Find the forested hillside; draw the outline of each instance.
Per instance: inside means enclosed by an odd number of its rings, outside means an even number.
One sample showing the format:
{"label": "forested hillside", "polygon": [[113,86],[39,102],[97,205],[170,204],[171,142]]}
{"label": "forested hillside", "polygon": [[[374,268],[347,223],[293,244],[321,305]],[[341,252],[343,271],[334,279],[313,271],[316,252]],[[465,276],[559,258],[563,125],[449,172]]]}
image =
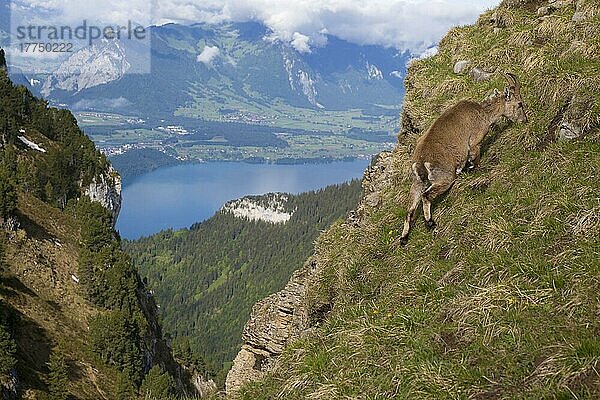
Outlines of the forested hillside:
{"label": "forested hillside", "polygon": [[[4,63],[4,52],[0,50],[0,225],[0,390],[2,399],[133,399],[140,395],[156,398],[150,391],[158,381],[168,380],[170,393],[185,389],[181,370],[172,357],[156,321],[154,304],[127,255],[121,251],[119,238],[113,228],[114,216],[118,211],[118,205],[106,203],[107,209],[97,201],[91,201],[87,194],[115,191],[119,180],[105,158],[82,131],[69,111],[48,107],[46,102],[36,98],[25,88],[11,84]],[[153,369],[149,379],[146,374]]]}
{"label": "forested hillside", "polygon": [[[356,206],[361,192],[359,181],[288,197],[282,207],[292,216],[288,222],[278,224],[235,217],[231,212],[221,211],[209,220],[180,231],[165,231],[147,238],[124,243],[124,249],[129,253],[155,295],[160,306],[160,316],[166,332],[174,338],[174,345],[180,353],[189,346],[193,352],[205,358],[217,371],[226,372],[241,343],[242,328],[250,313],[251,306],[259,299],[282,288],[294,270],[298,269],[313,250],[313,242],[319,233],[337,219],[343,217]],[[263,204],[270,196],[251,197],[252,203]]]}
{"label": "forested hillside", "polygon": [[[437,56],[413,62],[409,69],[400,140],[394,152],[382,155],[369,175],[358,219],[336,224],[318,239],[306,299],[307,325],[298,327],[305,333],[272,362],[262,362],[243,378],[259,380],[236,393],[246,399],[600,399],[600,190],[600,5],[597,0],[560,1],[506,0],[496,9],[483,14],[475,25],[452,29],[441,42]],[[480,168],[460,176],[448,194],[434,204],[433,217],[438,227],[429,233],[420,215],[406,247],[399,241],[411,179],[411,154],[417,139],[445,109],[462,99],[482,100],[507,84],[503,76],[493,71],[512,71],[522,82],[521,92],[530,123],[522,124],[500,121],[485,140]],[[247,338],[268,336],[261,316],[255,314]]]}

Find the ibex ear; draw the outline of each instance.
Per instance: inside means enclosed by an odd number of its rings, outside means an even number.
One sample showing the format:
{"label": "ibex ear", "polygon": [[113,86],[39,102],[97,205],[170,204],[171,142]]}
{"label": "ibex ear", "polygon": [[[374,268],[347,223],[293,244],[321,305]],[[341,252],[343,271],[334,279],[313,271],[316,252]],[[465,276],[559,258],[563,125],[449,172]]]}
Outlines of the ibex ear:
{"label": "ibex ear", "polygon": [[510,100],[511,95],[510,90],[507,86],[504,91],[504,96],[506,100]]}

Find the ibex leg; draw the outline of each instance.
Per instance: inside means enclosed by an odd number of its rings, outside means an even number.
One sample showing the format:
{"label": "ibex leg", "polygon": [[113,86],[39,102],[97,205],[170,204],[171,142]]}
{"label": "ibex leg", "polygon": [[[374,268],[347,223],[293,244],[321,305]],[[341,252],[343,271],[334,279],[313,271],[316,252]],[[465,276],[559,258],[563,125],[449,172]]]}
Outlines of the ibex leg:
{"label": "ibex leg", "polygon": [[447,191],[452,185],[456,179],[456,175],[440,171],[435,171],[431,174],[434,178],[431,185],[423,196],[423,212],[427,228],[432,230],[435,226],[435,223],[432,218],[431,209],[431,203],[439,196]]}
{"label": "ibex leg", "polygon": [[422,198],[423,185],[420,181],[416,181],[412,184],[409,195],[407,213],[404,224],[402,234],[400,239],[401,243],[405,244],[407,240],[414,217],[414,213],[418,206]]}

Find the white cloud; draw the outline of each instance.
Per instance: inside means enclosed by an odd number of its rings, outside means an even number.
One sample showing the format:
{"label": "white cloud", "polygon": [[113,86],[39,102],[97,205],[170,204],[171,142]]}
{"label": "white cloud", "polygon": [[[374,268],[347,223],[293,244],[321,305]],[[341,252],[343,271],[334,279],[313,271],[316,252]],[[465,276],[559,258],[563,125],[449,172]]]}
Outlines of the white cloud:
{"label": "white cloud", "polygon": [[203,63],[208,66],[212,64],[213,60],[220,54],[220,49],[216,46],[206,46],[203,50],[197,57],[197,61]]}
{"label": "white cloud", "polygon": [[[311,47],[322,45],[326,39],[325,32],[358,44],[375,44],[394,47],[400,50],[409,49],[418,54],[437,42],[446,31],[453,26],[472,23],[480,13],[498,4],[500,0],[270,0],[156,0],[152,22],[156,24],[171,21],[186,23],[201,22],[215,23],[227,21],[259,21],[269,27],[278,39],[288,42],[300,51],[309,51]],[[64,15],[70,18],[88,16],[109,21],[122,18],[143,19],[151,2],[146,0],[133,0],[126,2],[115,0],[96,1],[84,0],[74,2],[70,0],[13,0],[24,6],[33,6],[34,10],[49,9],[62,10]]]}
{"label": "white cloud", "polygon": [[190,0],[158,0],[158,14],[163,18],[184,22],[259,21],[272,29],[276,37],[306,51],[311,46],[323,44],[326,39],[324,34],[328,33],[358,44],[376,44],[393,47],[403,50],[408,49],[418,53],[438,42],[445,32],[453,26],[471,23],[486,9],[496,6],[500,0],[301,0],[205,0],[201,2]]}
{"label": "white cloud", "polygon": [[295,32],[292,37],[291,44],[298,52],[303,53],[309,53],[311,52],[310,45],[310,39],[309,37],[298,32]]}
{"label": "white cloud", "polygon": [[415,58],[419,60],[425,59],[436,55],[439,51],[438,47],[436,46],[429,48],[424,50],[418,54]]}

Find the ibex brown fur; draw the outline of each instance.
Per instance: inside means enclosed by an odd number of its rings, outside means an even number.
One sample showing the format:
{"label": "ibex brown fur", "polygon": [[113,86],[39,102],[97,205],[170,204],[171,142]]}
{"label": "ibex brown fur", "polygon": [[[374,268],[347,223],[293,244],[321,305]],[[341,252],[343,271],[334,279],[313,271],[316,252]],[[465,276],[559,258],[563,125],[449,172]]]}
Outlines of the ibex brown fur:
{"label": "ibex brown fur", "polygon": [[474,168],[479,164],[481,143],[492,125],[504,116],[515,122],[526,122],[527,118],[523,107],[519,82],[513,74],[504,74],[509,84],[501,95],[497,90],[493,96],[480,103],[471,101],[461,101],[444,112],[418,141],[414,152],[412,165],[413,179],[408,201],[407,214],[400,240],[404,245],[407,241],[415,211],[422,200],[424,217],[428,228],[432,229],[435,225],[431,215],[431,202],[445,192],[452,186],[458,175],[465,167]]}

